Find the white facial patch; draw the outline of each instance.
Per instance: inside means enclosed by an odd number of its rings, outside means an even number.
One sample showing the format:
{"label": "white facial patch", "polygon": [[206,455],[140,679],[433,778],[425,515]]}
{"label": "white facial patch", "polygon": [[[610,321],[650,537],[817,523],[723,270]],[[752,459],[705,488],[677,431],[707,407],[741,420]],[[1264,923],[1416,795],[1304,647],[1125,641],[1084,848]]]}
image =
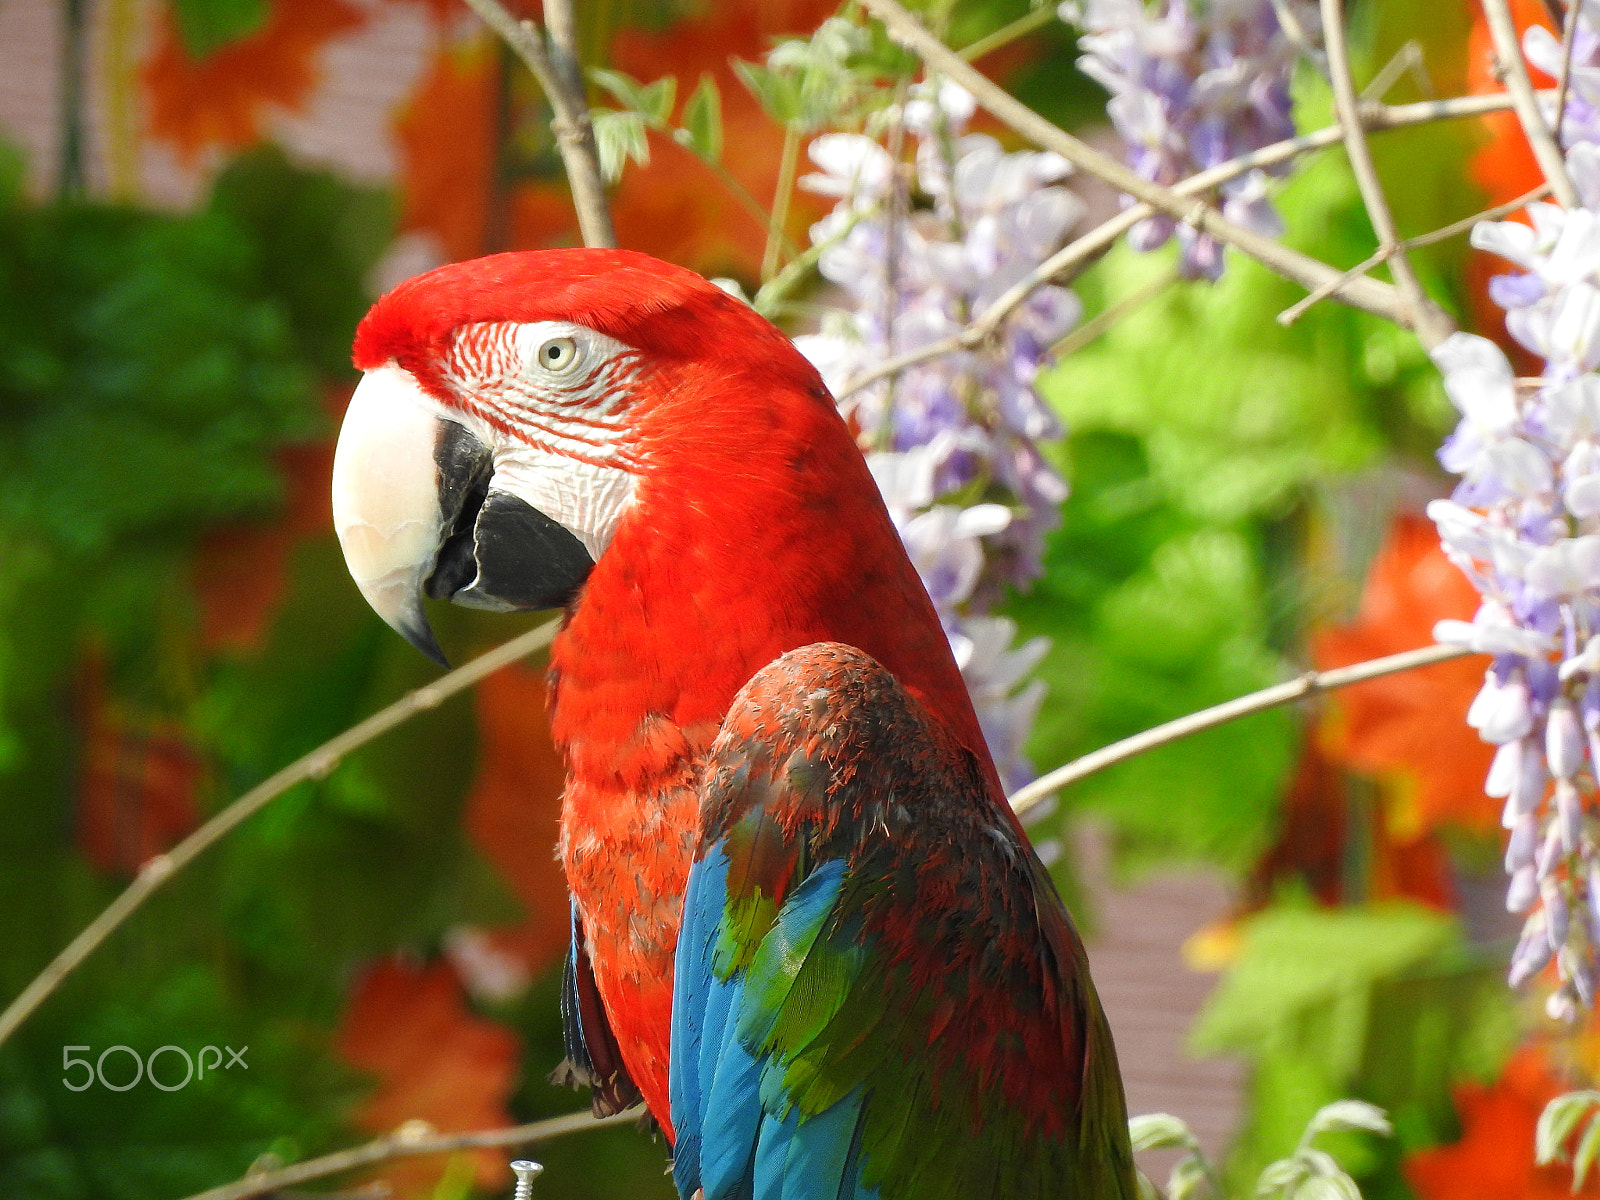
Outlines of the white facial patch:
{"label": "white facial patch", "polygon": [[581,541],[595,562],[611,542],[618,524],[634,493],[634,476],[622,468],[577,459],[536,446],[500,446],[494,456],[494,488],[510,492],[560,524]]}

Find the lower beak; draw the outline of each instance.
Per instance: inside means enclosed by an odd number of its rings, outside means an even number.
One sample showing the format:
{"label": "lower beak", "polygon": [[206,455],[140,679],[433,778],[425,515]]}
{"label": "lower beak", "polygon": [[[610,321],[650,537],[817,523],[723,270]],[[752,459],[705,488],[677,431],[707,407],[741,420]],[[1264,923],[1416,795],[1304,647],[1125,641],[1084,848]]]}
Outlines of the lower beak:
{"label": "lower beak", "polygon": [[340,432],[333,467],[334,524],[352,577],[374,611],[414,646],[442,666],[448,666],[423,610],[423,596],[499,611],[554,607],[568,602],[594,565],[582,543],[568,530],[508,491],[495,489],[492,450],[462,424],[444,416],[405,369],[392,365],[368,371],[354,392]]}

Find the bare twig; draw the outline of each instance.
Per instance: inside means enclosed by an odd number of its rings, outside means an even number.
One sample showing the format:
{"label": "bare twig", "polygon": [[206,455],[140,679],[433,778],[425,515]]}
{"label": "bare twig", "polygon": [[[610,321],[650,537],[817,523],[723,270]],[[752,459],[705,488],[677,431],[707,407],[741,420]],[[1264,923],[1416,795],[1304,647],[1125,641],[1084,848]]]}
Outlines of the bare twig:
{"label": "bare twig", "polygon": [[190,1196],[186,1200],[246,1200],[291,1186],[400,1158],[418,1157],[474,1149],[525,1146],[573,1133],[637,1120],[637,1113],[621,1113],[605,1118],[595,1118],[589,1111],[583,1111],[509,1128],[454,1134],[437,1134],[407,1126],[368,1143],[283,1168],[252,1174],[245,1179]]}
{"label": "bare twig", "polygon": [[1185,716],[1117,742],[1060,767],[1018,790],[1011,798],[1012,808],[1021,815],[1050,795],[1090,775],[1165,744],[1253,714],[1325,692],[1386,675],[1411,670],[1471,654],[1471,649],[1448,645],[1435,645],[1323,672],[1310,671],[1295,679]]}
{"label": "bare twig", "polygon": [[1570,75],[1579,15],[1582,5],[1580,0],[1569,0],[1562,40],[1562,61],[1556,89],[1554,134],[1559,144],[1561,131],[1564,121],[1566,104],[1570,83]]}
{"label": "bare twig", "polygon": [[590,247],[613,247],[618,244],[606,199],[579,60],[570,0],[546,0],[543,11],[549,37],[533,22],[515,19],[498,0],[466,0],[475,13],[504,40],[532,72],[545,93],[554,115],[551,124],[568,178],[583,240]]}
{"label": "bare twig", "polygon": [[[1158,211],[1148,204],[1134,204],[1061,249],[994,300],[982,314],[959,333],[886,360],[846,383],[837,396],[842,400],[880,380],[937,357],[977,347],[992,336],[1017,307],[1042,285],[1060,278],[1107,248],[1132,226]],[[1342,128],[1336,125],[1273,144],[1201,172],[1172,186],[1173,194],[1184,197],[1198,195],[1251,170],[1274,165],[1306,152],[1326,148],[1343,140]],[[1471,117],[1512,107],[1512,97],[1504,93],[1490,96],[1468,96],[1396,106],[1364,104],[1360,107],[1361,122],[1372,130],[1390,130],[1438,120]],[[1344,283],[1344,275],[1360,274],[1382,260],[1374,257],[1359,269],[1332,278],[1311,293],[1320,301]]]}
{"label": "bare twig", "polygon": [[[1550,194],[1550,185],[1546,182],[1511,201],[1483,211],[1426,234],[1403,240],[1398,244],[1408,249],[1423,247],[1467,232],[1480,221],[1501,219]],[[1278,315],[1277,321],[1284,326],[1292,325],[1312,307],[1331,293],[1331,288],[1321,288],[1311,293]],[[1349,269],[1345,274],[1352,277],[1369,271],[1389,256],[1391,248],[1381,248],[1378,252]]]}
{"label": "bare twig", "polygon": [[1565,208],[1575,207],[1578,203],[1576,191],[1567,173],[1564,157],[1540,110],[1518,42],[1515,25],[1507,0],[1482,0],[1482,6],[1495,48],[1495,54],[1525,134],[1558,203]]}
{"label": "bare twig", "polygon": [[[862,0],[864,6],[883,22],[893,37],[921,56],[926,64],[965,87],[985,109],[1017,132],[1120,189],[1202,232],[1257,259],[1279,274],[1312,289],[1338,276],[1339,272],[1324,263],[1224,218],[1216,208],[1202,201],[1184,198],[1172,189],[1144,179],[1116,159],[1073,137],[1004,91],[943,44],[895,0]],[[1343,302],[1410,328],[1410,312],[1396,288],[1365,278],[1347,283],[1337,294]]]}
{"label": "bare twig", "polygon": [[1292,6],[1287,0],[1271,0],[1272,7],[1282,29],[1300,53],[1308,59],[1320,73],[1326,76],[1327,72],[1326,58],[1322,50],[1313,44]]}
{"label": "bare twig", "polygon": [[1424,93],[1430,97],[1434,95],[1432,83],[1426,72],[1424,56],[1419,43],[1413,39],[1406,42],[1379,71],[1359,93],[1361,101],[1380,100],[1401,76],[1410,72]]}
{"label": "bare twig", "polygon": [[0,1043],[4,1042],[102,943],[175,874],[275,798],[302,782],[326,778],[346,755],[454,695],[468,689],[493,672],[548,645],[559,623],[552,620],[482,655],[424,687],[415,690],[293,762],[238,798],[168,851],[145,862],[131,884],[85,927],[0,1015]]}
{"label": "bare twig", "polygon": [[[1380,247],[1385,253],[1396,284],[1410,312],[1408,324],[1414,329],[1425,348],[1431,349],[1455,331],[1454,322],[1427,296],[1404,249],[1366,141],[1345,42],[1343,0],[1320,0],[1324,42],[1335,106],[1348,158]],[[1348,271],[1329,282],[1330,292],[1346,286],[1351,277]]]}
{"label": "bare twig", "polygon": [[1034,32],[1058,20],[1056,8],[1052,5],[1045,4],[959,50],[960,57],[969,62],[973,62],[1019,38]]}

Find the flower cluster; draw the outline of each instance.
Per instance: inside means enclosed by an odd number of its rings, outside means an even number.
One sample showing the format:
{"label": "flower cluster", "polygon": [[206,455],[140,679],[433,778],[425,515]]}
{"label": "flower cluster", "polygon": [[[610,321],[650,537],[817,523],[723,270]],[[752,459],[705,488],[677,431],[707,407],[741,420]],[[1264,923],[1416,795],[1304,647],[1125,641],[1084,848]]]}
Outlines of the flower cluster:
{"label": "flower cluster", "polygon": [[[1142,0],[1066,0],[1059,8],[1062,19],[1082,28],[1080,68],[1111,92],[1107,115],[1128,146],[1130,166],[1145,179],[1170,185],[1196,173],[1294,135],[1288,86],[1298,47],[1279,22],[1279,8],[1289,10],[1305,35],[1319,31],[1316,5],[1298,0],[1167,0],[1163,7],[1148,10]],[[1221,244],[1161,214],[1138,223],[1129,238],[1141,250],[1155,249],[1176,233],[1182,246],[1181,267],[1187,278],[1219,278],[1223,264]],[[1268,197],[1269,173],[1257,168],[1219,187],[1224,216],[1267,237],[1282,234],[1282,224]],[[1270,170],[1277,175],[1288,169],[1286,164]]]}
{"label": "flower cluster", "polygon": [[1044,534],[1054,525],[1067,488],[1037,445],[1061,429],[1032,386],[1052,347],[1076,322],[1081,310],[1071,291],[1048,285],[1035,289],[982,347],[945,353],[861,389],[851,384],[879,363],[956,335],[1054,250],[1083,210],[1075,196],[1054,184],[1070,170],[1063,159],[1049,153],[1005,153],[991,137],[963,132],[975,106],[969,93],[948,83],[914,88],[906,104],[891,116],[915,151],[913,164],[898,164],[881,142],[863,134],[829,133],[814,139],[808,151],[818,170],[801,184],[837,200],[834,210],[811,230],[822,273],[848,301],[825,316],[820,333],[795,339],[821,371],[860,433],[892,513],[945,624],[1005,781],[1016,786],[1031,775],[1022,748],[1042,695],[1040,684],[1018,687],[1047,648],[1042,638],[1014,650],[1015,625],[984,613],[1006,584],[1024,586],[1039,574]]}
{"label": "flower cluster", "polygon": [[1600,764],[1600,374],[1600,149],[1581,143],[1569,153],[1569,170],[1584,204],[1567,212],[1548,204],[1530,205],[1531,226],[1511,222],[1480,224],[1472,241],[1523,268],[1525,273],[1494,279],[1490,292],[1507,311],[1507,330],[1546,363],[1540,379],[1519,381],[1499,348],[1484,338],[1456,333],[1432,352],[1462,420],[1439,454],[1442,464],[1463,477],[1452,497],[1429,505],[1447,552],[1482,592],[1483,602],[1473,622],[1442,621],[1435,636],[1494,656],[1467,720],[1498,748],[1485,786],[1489,795],[1506,799],[1508,909],[1528,916],[1510,968],[1512,984],[1521,984],[1555,959],[1561,984],[1550,1000],[1551,1015],[1570,1016],[1594,1003],[1600,977],[1600,827],[1594,816]]}
{"label": "flower cluster", "polygon": [[[1572,50],[1565,110],[1559,134],[1562,145],[1569,148],[1585,142],[1600,143],[1600,7],[1589,0],[1580,5]],[[1543,25],[1534,24],[1527,29],[1523,38],[1523,51],[1530,63],[1552,79],[1560,78],[1565,54],[1560,38]],[[1546,122],[1553,124],[1555,100],[1552,96],[1542,102]]]}

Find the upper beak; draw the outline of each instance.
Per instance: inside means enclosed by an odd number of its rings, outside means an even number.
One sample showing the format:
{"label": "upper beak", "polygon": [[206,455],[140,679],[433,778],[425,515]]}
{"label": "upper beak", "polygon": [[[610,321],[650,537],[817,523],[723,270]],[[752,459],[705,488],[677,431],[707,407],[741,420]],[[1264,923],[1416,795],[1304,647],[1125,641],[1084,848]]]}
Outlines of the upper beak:
{"label": "upper beak", "polygon": [[422,607],[423,589],[448,531],[437,451],[448,424],[424,403],[414,380],[399,368],[390,366],[367,372],[352,395],[337,442],[332,473],[332,502],[335,527],[349,571],[365,599],[382,619],[435,662],[448,666]]}
{"label": "upper beak", "polygon": [[508,491],[494,488],[493,451],[464,425],[441,415],[408,371],[391,364],[367,372],[352,396],[336,446],[332,482],[334,523],[349,570],[366,600],[383,620],[434,661],[448,667],[422,606],[423,594],[475,607],[505,611],[556,606],[570,598],[593,565],[585,547],[572,533]]}

